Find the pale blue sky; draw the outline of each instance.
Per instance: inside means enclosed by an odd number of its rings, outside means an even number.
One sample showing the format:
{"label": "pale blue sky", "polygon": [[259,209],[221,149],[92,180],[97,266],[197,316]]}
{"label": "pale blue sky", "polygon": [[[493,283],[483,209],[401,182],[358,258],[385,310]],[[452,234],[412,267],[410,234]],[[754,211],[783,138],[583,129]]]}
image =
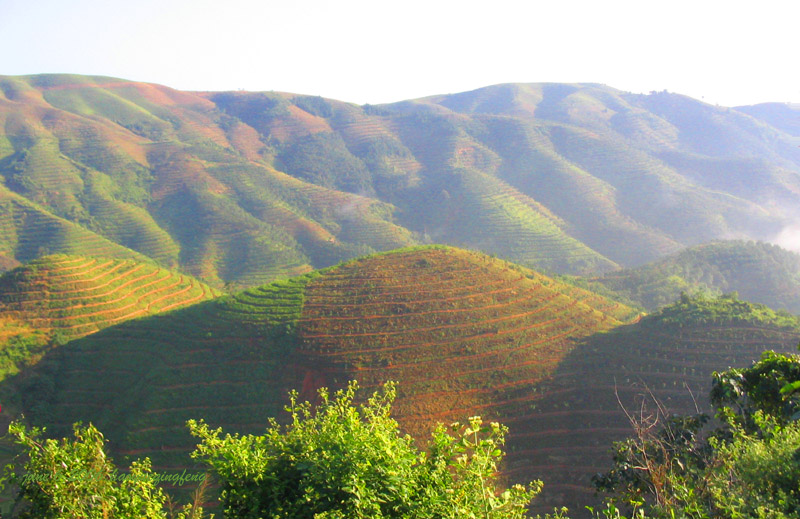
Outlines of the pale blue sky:
{"label": "pale blue sky", "polygon": [[358,103],[381,103],[441,93],[457,92],[503,82],[596,82],[635,92],[665,89],[726,106],[772,101],[800,102],[800,68],[798,64],[798,32],[800,7],[795,0],[604,1],[408,0],[401,2],[374,0],[216,0],[60,0],[0,0],[0,75],[58,72],[104,75],[158,83],[185,90],[275,90],[325,96]]}

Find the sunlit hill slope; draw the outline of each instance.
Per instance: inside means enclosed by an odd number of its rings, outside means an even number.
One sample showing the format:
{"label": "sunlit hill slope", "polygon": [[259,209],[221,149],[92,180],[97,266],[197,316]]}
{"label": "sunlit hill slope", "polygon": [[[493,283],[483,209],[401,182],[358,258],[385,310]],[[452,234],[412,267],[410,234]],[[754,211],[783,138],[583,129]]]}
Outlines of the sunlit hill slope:
{"label": "sunlit hill slope", "polygon": [[0,379],[19,370],[48,349],[130,319],[148,316],[187,306],[215,297],[218,293],[192,277],[167,270],[150,263],[132,260],[90,258],[77,256],[57,255],[44,257],[0,275],[0,332],[3,336],[0,351]]}
{"label": "sunlit hill slope", "polygon": [[[354,260],[334,267],[140,319],[127,320],[51,349],[34,367],[2,382],[2,398],[34,423],[47,425],[51,434],[65,434],[76,420],[91,421],[107,434],[116,457],[151,457],[157,470],[193,468],[188,454],[194,446],[185,426],[186,419],[203,417],[212,425],[239,432],[261,432],[270,416],[281,417],[287,389],[297,388],[303,398],[313,399],[318,386],[340,387],[348,380],[358,378],[367,393],[388,379],[400,382],[395,414],[404,429],[422,438],[436,421],[448,422],[477,414],[511,426],[505,471],[515,479],[543,478],[547,486],[537,509],[591,502],[590,477],[610,464],[609,445],[632,431],[618,405],[635,406],[642,395],[654,394],[672,411],[688,414],[707,392],[711,371],[747,364],[767,348],[793,352],[800,337],[797,318],[729,297],[718,299],[686,298],[644,319],[624,305],[507,262],[478,253],[441,246],[397,250]],[[72,267],[85,279],[117,267],[121,273],[134,264],[124,261],[108,264],[64,258],[51,264],[50,278],[66,274],[56,269]]]}

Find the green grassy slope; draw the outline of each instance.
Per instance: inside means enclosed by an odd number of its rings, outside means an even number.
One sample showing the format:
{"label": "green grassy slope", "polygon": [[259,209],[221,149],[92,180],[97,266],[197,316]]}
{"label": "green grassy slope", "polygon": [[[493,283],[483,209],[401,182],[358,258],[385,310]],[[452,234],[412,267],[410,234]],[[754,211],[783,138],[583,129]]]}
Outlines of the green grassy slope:
{"label": "green grassy slope", "polygon": [[0,186],[0,253],[5,257],[24,262],[49,254],[57,253],[72,254],[87,254],[123,258],[144,259],[143,255],[116,243],[88,230],[84,227],[52,214],[44,208]]}
{"label": "green grassy slope", "polygon": [[700,290],[716,294],[736,291],[744,300],[766,304],[772,308],[788,310],[796,314],[800,313],[800,256],[775,245],[753,242],[731,241],[712,243],[693,247],[652,264],[633,269],[610,273],[596,280],[605,286],[642,305],[649,310],[653,310],[677,300],[681,292],[693,293]]}
{"label": "green grassy slope", "polygon": [[488,256],[453,248],[425,247],[373,256],[159,315],[120,323],[51,351],[33,370],[6,381],[2,393],[33,422],[47,424],[55,435],[77,420],[91,421],[105,431],[118,456],[151,456],[159,471],[191,466],[188,454],[193,444],[183,424],[187,418],[204,417],[212,424],[243,432],[260,431],[269,416],[279,416],[288,388],[299,388],[304,397],[313,397],[317,386],[339,386],[357,377],[368,391],[389,378],[401,383],[396,416],[407,430],[423,435],[435,420],[446,421],[479,413],[504,420],[527,414],[539,396],[533,388],[551,373],[579,338],[636,317],[633,310],[597,295]]}
{"label": "green grassy slope", "polygon": [[[411,233],[393,223],[391,204],[310,184],[274,170],[266,138],[247,125],[217,110],[211,100],[156,85],[128,82],[112,78],[58,75],[8,78],[0,78],[0,173],[8,189],[51,212],[124,247],[131,248],[167,267],[178,266],[218,286],[230,281],[239,285],[252,285],[330,264],[352,256],[414,243]],[[22,262],[36,256],[10,253]],[[33,248],[48,248],[41,240]],[[115,255],[101,250],[96,254]]]}
{"label": "green grassy slope", "polygon": [[[490,148],[507,156],[499,173],[577,228],[575,235],[614,261],[629,264],[666,254],[676,242],[687,245],[717,237],[743,236],[770,240],[781,228],[780,223],[796,218],[796,201],[800,154],[790,135],[731,109],[713,107],[686,97],[662,92],[646,96],[627,94],[605,86],[589,84],[532,84],[528,85],[499,85],[459,94],[428,98],[422,101],[491,121]],[[586,194],[571,186],[582,172]],[[589,226],[602,221],[599,232]]]}
{"label": "green grassy slope", "polygon": [[589,171],[612,186],[617,196],[619,210],[624,214],[680,243],[693,244],[720,236],[737,234],[767,236],[776,229],[777,220],[762,207],[746,199],[721,190],[713,191],[691,181],[651,155],[631,147],[613,135],[599,136],[586,129],[562,126],[554,126],[549,135],[559,153],[570,161]]}
{"label": "green grassy slope", "polygon": [[543,395],[531,415],[510,421],[509,451],[526,463],[512,462],[509,472],[518,478],[538,473],[545,482],[543,499],[536,504],[537,510],[543,512],[565,504],[590,504],[594,493],[590,481],[591,476],[611,466],[611,443],[632,434],[632,429],[620,403],[634,416],[640,416],[643,399],[648,407],[646,414],[655,410],[652,395],[672,414],[694,414],[697,406],[706,412],[712,371],[747,365],[759,358],[762,351],[769,349],[785,352],[795,352],[800,338],[800,324],[796,318],[779,315],[766,307],[728,298],[716,299],[685,299],[631,325],[620,327],[609,333],[593,336],[583,341],[566,356],[549,380],[537,388]]}
{"label": "green grassy slope", "polygon": [[677,241],[623,213],[620,207],[620,197],[616,188],[608,181],[591,174],[589,170],[567,160],[558,152],[554,143],[549,136],[550,128],[520,118],[486,115],[479,118],[487,129],[488,143],[504,160],[497,174],[523,193],[527,193],[564,219],[572,235],[616,261],[628,264],[646,262],[680,248]]}
{"label": "green grassy slope", "polygon": [[382,113],[335,101],[288,94],[223,94],[209,95],[227,114],[240,118],[265,135],[274,149],[276,166],[294,176],[317,184],[386,200],[398,208],[397,222],[430,240],[485,250],[516,262],[552,271],[580,273],[607,271],[615,267],[614,263],[570,235],[564,222],[541,204],[492,174],[500,158],[469,134],[471,121],[463,117],[441,117],[414,113],[385,118]]}
{"label": "green grassy slope", "polygon": [[[278,158],[299,154],[312,161],[323,147],[331,150],[330,157],[338,157],[343,173],[341,189],[359,189],[390,200],[399,208],[399,222],[438,241],[449,241],[496,252],[506,257],[562,272],[609,268],[608,260],[626,265],[645,263],[693,244],[724,236],[772,238],[797,214],[792,207],[800,186],[799,161],[789,161],[783,152],[789,143],[784,133],[770,130],[755,119],[672,94],[632,95],[599,85],[498,85],[465,93],[360,109],[344,103],[287,94],[242,94],[237,105],[225,104],[230,113],[256,119],[258,129],[277,139]],[[538,234],[545,250],[552,246],[553,229],[523,218],[499,203],[487,208],[482,197],[462,196],[463,186],[473,186],[481,193],[506,193],[516,200],[531,200],[538,217],[550,220],[562,236],[555,255],[568,258],[548,264],[529,252],[525,256],[501,240],[487,240],[475,227],[491,228],[490,236]],[[299,164],[304,162],[294,155],[286,171],[324,183],[336,180]],[[570,244],[574,238],[600,254],[583,263],[570,257],[588,257]],[[385,189],[387,164],[402,164],[393,170],[391,189]],[[515,222],[493,228],[493,222],[510,218]],[[697,133],[703,133],[704,145],[696,144]],[[535,252],[538,241],[522,247]],[[469,217],[482,213],[488,216],[472,221]],[[305,146],[314,141],[313,152]]]}

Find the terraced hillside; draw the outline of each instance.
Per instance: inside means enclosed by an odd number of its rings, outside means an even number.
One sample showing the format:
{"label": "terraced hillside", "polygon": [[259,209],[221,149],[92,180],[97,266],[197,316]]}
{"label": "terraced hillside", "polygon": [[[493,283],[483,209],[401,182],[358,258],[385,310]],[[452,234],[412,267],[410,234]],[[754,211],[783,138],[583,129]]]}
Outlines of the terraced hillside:
{"label": "terraced hillside", "polygon": [[701,290],[713,294],[736,292],[745,300],[764,304],[776,309],[784,309],[800,315],[800,255],[771,244],[739,241],[708,243],[693,247],[649,265],[607,274],[596,281],[651,311],[677,300],[682,292],[693,293]]}
{"label": "terraced hillside", "polygon": [[790,200],[795,198],[800,153],[791,134],[770,128],[743,113],[712,106],[675,94],[632,95],[596,84],[508,84],[376,108],[394,119],[413,111],[418,119],[446,120],[473,143],[472,149],[494,159],[480,166],[536,200],[566,222],[571,234],[607,257],[624,265],[639,264],[676,250],[676,245],[689,245],[719,237],[745,236],[772,239],[783,228],[774,224],[783,218],[787,224],[795,217]]}
{"label": "terraced hillside", "polygon": [[60,253],[67,254],[95,254],[114,257],[144,260],[144,256],[132,250],[117,244],[72,222],[56,216],[34,203],[0,186],[0,257],[4,258],[0,270],[5,270],[44,255]]}
{"label": "terraced hillside", "polygon": [[122,321],[163,312],[212,298],[219,294],[194,278],[136,261],[60,255],[44,257],[5,274],[0,280],[0,311],[4,316],[13,317],[48,333],[58,332],[70,339],[86,335]]}
{"label": "terraced hillside", "polygon": [[219,294],[196,279],[160,268],[152,264],[131,260],[108,259],[61,255],[42,258],[3,274],[0,280],[0,330],[3,338],[0,354],[0,378],[17,371],[46,349],[131,319],[157,314],[209,299]]}
{"label": "terraced hillside", "polygon": [[629,309],[583,290],[560,284],[531,271],[511,268],[486,256],[433,249],[424,254],[414,251],[351,262],[308,283],[303,311],[297,323],[298,347],[294,364],[299,371],[296,386],[303,388],[303,396],[313,397],[316,387],[336,385],[355,377],[367,388],[374,388],[389,378],[400,382],[395,413],[405,428],[418,435],[426,433],[433,421],[449,421],[471,415],[510,416],[518,413],[538,398],[530,389],[549,374],[578,337],[618,325],[621,319],[631,319],[636,315]]}
{"label": "terraced hillside", "polygon": [[7,382],[3,390],[36,423],[46,423],[54,434],[67,430],[75,420],[92,421],[106,433],[119,456],[150,456],[160,470],[191,466],[188,453],[194,445],[184,425],[186,419],[202,417],[231,431],[262,431],[268,416],[280,416],[288,388],[299,388],[306,397],[321,385],[338,386],[355,377],[368,389],[390,378],[399,381],[398,419],[410,431],[421,434],[435,422],[479,414],[507,419],[530,414],[540,396],[534,387],[549,376],[579,338],[635,318],[637,314],[625,306],[486,255],[451,248],[429,247],[377,255],[152,317],[125,322],[67,344],[47,355],[33,371]]}
{"label": "terraced hillside", "polygon": [[651,413],[654,409],[653,396],[673,414],[694,414],[697,410],[708,411],[708,396],[711,385],[711,373],[733,367],[743,367],[758,359],[762,351],[796,352],[800,336],[800,323],[797,318],[778,314],[766,307],[726,297],[716,299],[686,298],[634,324],[620,327],[607,334],[598,334],[583,341],[567,354],[549,380],[536,387],[543,396],[537,402],[537,407],[529,416],[510,419],[509,450],[514,453],[508,471],[516,477],[538,473],[545,483],[542,499],[536,503],[538,510],[543,512],[565,504],[590,504],[594,493],[590,480],[592,475],[607,470],[611,465],[611,443],[633,434],[620,403],[634,416],[639,416],[643,399]]}
{"label": "terraced hillside", "polygon": [[47,214],[48,225],[22,217],[29,209],[3,209],[8,236],[0,236],[0,265],[27,261],[50,251],[126,258],[132,249],[168,268],[177,266],[215,286],[252,286],[373,252],[422,243],[445,243],[477,249],[547,272],[592,275],[646,263],[695,244],[725,237],[773,240],[800,215],[800,152],[791,125],[792,107],[776,110],[714,107],[674,94],[631,95],[606,86],[547,84],[499,85],[468,92],[377,106],[365,106],[289,93],[193,93],[112,78],[68,75],[0,77],[0,177],[9,194]]}
{"label": "terraced hillside", "polygon": [[65,344],[49,353],[31,370],[3,382],[1,397],[36,423],[47,424],[53,434],[64,434],[76,420],[91,421],[108,434],[116,455],[130,458],[150,456],[159,470],[193,468],[188,453],[194,445],[184,426],[185,419],[203,417],[212,425],[239,432],[261,432],[268,416],[280,416],[288,388],[299,388],[302,397],[313,398],[317,386],[339,386],[356,377],[368,391],[389,378],[400,382],[395,414],[406,430],[423,436],[434,421],[450,421],[477,414],[511,426],[506,471],[517,479],[543,478],[546,482],[544,498],[536,504],[542,512],[555,505],[586,503],[593,499],[588,478],[609,466],[611,442],[631,433],[615,397],[636,410],[640,396],[651,392],[674,412],[689,413],[708,391],[711,371],[748,364],[765,349],[793,352],[800,337],[800,326],[794,317],[730,297],[718,299],[687,298],[644,319],[628,307],[529,270],[478,253],[438,246],[401,250],[373,256],[147,318],[127,321]]}

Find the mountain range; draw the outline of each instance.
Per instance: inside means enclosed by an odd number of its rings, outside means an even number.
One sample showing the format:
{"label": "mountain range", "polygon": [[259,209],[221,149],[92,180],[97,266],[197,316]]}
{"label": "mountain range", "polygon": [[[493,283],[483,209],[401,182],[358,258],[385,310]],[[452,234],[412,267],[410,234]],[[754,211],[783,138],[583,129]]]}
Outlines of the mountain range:
{"label": "mountain range", "polygon": [[386,105],[362,106],[323,98],[275,92],[182,92],[162,86],[102,77],[63,75],[0,77],[0,219],[4,228],[0,256],[8,267],[48,253],[88,254],[122,258],[147,257],[168,268],[178,268],[214,286],[251,286],[372,252],[428,242],[445,243],[481,250],[551,273],[594,274],[640,265],[692,245],[715,239],[776,240],[796,217],[800,190],[800,136],[795,105],[763,105],[734,109],[713,106],[666,91],[638,96],[595,84],[510,84]]}

